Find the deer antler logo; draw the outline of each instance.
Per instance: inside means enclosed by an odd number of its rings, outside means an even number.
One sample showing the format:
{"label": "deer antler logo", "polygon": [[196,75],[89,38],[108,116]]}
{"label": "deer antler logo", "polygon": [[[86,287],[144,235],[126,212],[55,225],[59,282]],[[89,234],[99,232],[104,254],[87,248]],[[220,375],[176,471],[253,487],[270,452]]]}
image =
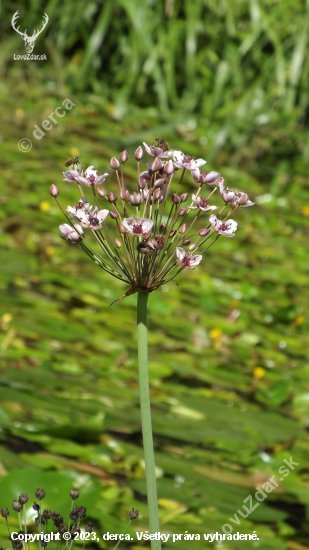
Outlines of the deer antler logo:
{"label": "deer antler logo", "polygon": [[20,34],[22,38],[25,42],[25,45],[27,53],[31,54],[34,48],[35,42],[35,41],[40,33],[43,31],[47,24],[49,20],[49,18],[46,13],[44,14],[43,21],[43,26],[41,30],[37,30],[33,32],[32,36],[29,37],[27,34],[27,29],[23,32],[19,31],[19,27],[16,28],[15,23],[19,16],[18,15],[18,11],[16,11],[11,21],[12,26],[15,31]]}

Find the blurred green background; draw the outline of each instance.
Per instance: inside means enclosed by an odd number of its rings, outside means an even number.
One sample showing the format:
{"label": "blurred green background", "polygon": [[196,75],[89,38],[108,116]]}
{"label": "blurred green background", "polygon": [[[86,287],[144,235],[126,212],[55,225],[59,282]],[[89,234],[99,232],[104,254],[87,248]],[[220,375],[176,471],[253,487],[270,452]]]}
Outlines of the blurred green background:
{"label": "blurred green background", "polygon": [[[77,485],[97,532],[123,532],[131,506],[138,508],[143,517],[132,526],[139,530],[148,529],[139,405],[135,325],[136,295],[109,307],[110,302],[126,292],[125,286],[105,274],[77,248],[59,239],[57,226],[64,221],[48,192],[52,182],[60,186],[62,205],[75,203],[76,193],[70,185],[61,181],[65,160],[77,154],[84,165],[111,172],[108,160],[126,147],[131,157],[126,166],[126,186],[132,190],[137,185],[132,153],[141,142],[165,136],[171,148],[208,160],[207,169],[220,171],[229,187],[247,192],[257,206],[236,212],[239,229],[234,239],[220,239],[194,272],[180,274],[177,287],[173,282],[151,295],[149,307],[151,392],[161,526],[166,533],[214,533],[227,523],[242,533],[258,532],[258,542],[231,541],[216,546],[225,549],[299,550],[308,548],[309,458],[308,222],[309,218],[308,161],[309,144],[308,123],[309,62],[308,53],[309,0],[212,0],[178,1],[174,0],[58,1],[21,1],[2,4],[0,25],[1,171],[1,254],[0,507],[9,506],[22,490],[32,496],[39,485],[47,489],[46,505],[68,513],[70,486]],[[11,28],[11,18],[18,9],[20,31],[40,29],[45,11],[50,20],[37,39],[33,53],[47,55],[44,61],[13,60],[26,53],[22,38]],[[246,519],[232,523],[245,498],[274,475],[280,486]],[[38,141],[31,133],[68,97],[76,105]],[[291,455],[298,466],[281,482],[278,470]],[[177,541],[178,550],[204,547],[204,542]],[[21,153],[17,144],[23,137],[32,140],[32,150]],[[7,545],[5,523],[0,520],[0,537]],[[110,176],[105,185],[116,191],[116,182]],[[102,548],[113,548],[113,543],[100,541]],[[194,192],[194,184],[187,179],[187,187]],[[141,547],[136,541],[126,548]]]}

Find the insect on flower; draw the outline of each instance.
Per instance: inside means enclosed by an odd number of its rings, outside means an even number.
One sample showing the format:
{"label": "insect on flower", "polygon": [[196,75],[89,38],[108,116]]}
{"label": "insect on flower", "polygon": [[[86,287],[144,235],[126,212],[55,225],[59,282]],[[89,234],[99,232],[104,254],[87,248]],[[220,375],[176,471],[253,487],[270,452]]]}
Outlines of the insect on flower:
{"label": "insect on flower", "polygon": [[[138,174],[127,190],[124,186],[124,175],[123,164],[119,173],[117,167],[120,163],[117,158],[113,157],[110,164],[114,167],[115,185],[119,185],[119,192],[115,193],[114,188],[109,192],[97,186],[107,179],[108,173],[101,174],[91,165],[85,170],[77,168],[78,156],[68,160],[66,165],[76,165],[74,169],[64,172],[65,181],[71,184],[76,184],[81,193],[76,205],[62,208],[58,200],[59,191],[54,184],[50,191],[68,220],[60,226],[60,237],[72,243],[78,243],[91,259],[107,273],[129,285],[129,289],[122,297],[141,291],[151,292],[173,279],[184,269],[194,270],[202,262],[203,255],[221,236],[233,237],[237,228],[237,223],[228,217],[240,207],[253,205],[246,193],[238,193],[225,190],[223,180],[218,172],[201,173],[199,169],[207,162],[203,159],[196,159],[179,151],[170,150],[167,142],[162,138],[156,138],[157,146],[144,144],[145,151],[151,158],[146,170],[140,172],[138,163]],[[208,202],[218,188],[224,203],[218,213],[219,218],[209,213],[218,208]],[[197,188],[189,204],[185,205],[188,199],[188,190],[184,189],[185,185],[185,174]],[[82,191],[83,186],[91,189],[95,204],[91,204]],[[140,146],[135,152],[134,157],[139,162],[144,155]],[[128,160],[128,152],[119,154],[122,163]],[[193,226],[201,220],[200,227]],[[91,244],[89,239],[91,235],[94,242]],[[208,194],[210,184],[213,189]],[[230,206],[229,212],[222,214]]]}
{"label": "insect on flower", "polygon": [[157,141],[157,146],[164,150],[165,151],[169,150],[169,146],[167,142],[166,142],[164,138],[155,138],[156,143]]}
{"label": "insect on flower", "polygon": [[64,166],[68,167],[72,165],[79,164],[80,164],[79,157],[71,157],[73,158],[68,159],[64,165]]}

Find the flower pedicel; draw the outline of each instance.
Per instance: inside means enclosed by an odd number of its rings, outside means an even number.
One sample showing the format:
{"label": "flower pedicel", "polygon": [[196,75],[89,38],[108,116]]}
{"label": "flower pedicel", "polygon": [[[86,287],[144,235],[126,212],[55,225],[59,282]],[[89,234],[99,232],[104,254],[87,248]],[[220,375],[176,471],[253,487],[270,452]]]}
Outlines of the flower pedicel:
{"label": "flower pedicel", "polygon": [[[202,159],[195,159],[181,152],[155,146],[144,143],[144,147],[151,160],[147,164],[147,170],[141,173],[139,164],[143,156],[142,147],[138,147],[134,155],[138,165],[137,184],[135,190],[124,189],[123,167],[128,158],[127,150],[120,153],[120,161],[113,156],[110,164],[117,177],[119,188],[119,196],[112,192],[108,194],[100,185],[107,179],[108,173],[102,175],[90,165],[85,171],[73,165],[71,170],[64,172],[64,181],[78,185],[81,196],[76,205],[67,207],[65,211],[60,207],[69,222],[60,226],[60,237],[74,243],[79,243],[84,250],[94,262],[111,275],[130,285],[129,290],[121,298],[142,290],[151,292],[175,278],[182,269],[192,270],[201,262],[203,253],[216,241],[219,235],[233,237],[237,228],[237,223],[228,217],[239,207],[246,207],[254,204],[245,193],[231,191],[225,188],[223,179],[218,172],[213,171],[208,173],[200,170],[207,162]],[[219,216],[228,204],[232,206],[231,210],[222,220],[211,214],[206,229],[194,234],[193,227],[196,220],[218,208],[209,203],[210,196],[218,189],[225,204],[220,211]],[[188,205],[188,193],[183,191],[183,178],[186,170],[199,186]],[[95,205],[91,204],[83,192],[83,186],[91,188]],[[91,231],[98,247],[94,249],[88,242],[87,237]],[[52,184],[50,192],[60,206],[57,197],[60,190]],[[212,187],[211,192],[205,197],[208,186]]]}

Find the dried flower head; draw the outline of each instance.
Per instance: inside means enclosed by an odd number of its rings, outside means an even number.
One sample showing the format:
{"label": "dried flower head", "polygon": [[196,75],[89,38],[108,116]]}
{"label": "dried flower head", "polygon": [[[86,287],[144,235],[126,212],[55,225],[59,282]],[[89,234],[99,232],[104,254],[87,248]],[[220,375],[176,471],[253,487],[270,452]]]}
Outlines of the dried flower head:
{"label": "dried flower head", "polygon": [[129,512],[129,517],[131,520],[138,519],[139,515],[139,510],[132,508]]}
{"label": "dried flower head", "polygon": [[[239,207],[249,206],[253,204],[246,193],[230,191],[224,187],[224,180],[217,171],[201,172],[200,168],[207,163],[203,158],[196,159],[179,151],[170,150],[164,140],[157,139],[158,145],[143,145],[151,161],[146,164],[148,170],[140,171],[140,161],[143,156],[143,148],[139,146],[134,155],[138,165],[138,172],[134,188],[125,189],[123,167],[129,156],[126,151],[120,152],[121,168],[118,172],[120,164],[115,156],[110,160],[119,188],[119,196],[113,191],[108,192],[95,186],[104,181],[108,174],[101,175],[92,165],[86,171],[75,169],[64,173],[65,181],[77,184],[82,195],[76,205],[62,208],[55,193],[55,199],[67,219],[67,223],[60,225],[60,237],[74,243],[78,243],[81,247],[96,264],[111,275],[128,284],[130,288],[122,297],[144,290],[151,292],[173,279],[184,269],[192,270],[201,262],[203,253],[221,236],[233,237],[237,228],[237,223],[228,217]],[[210,204],[209,199],[219,189],[224,204],[219,211],[219,217],[229,204],[231,208],[220,221],[213,213],[201,229],[193,230],[194,223],[218,207]],[[191,204],[183,205],[188,199],[188,192],[184,187],[184,177],[187,172],[193,185],[199,184],[197,191],[193,194]],[[95,204],[91,204],[81,191],[81,184],[92,188]],[[88,237],[91,233],[97,247],[90,245]],[[205,192],[212,185],[211,194]],[[190,246],[187,253],[182,246]]]}
{"label": "dried flower head", "polygon": [[37,491],[35,493],[36,497],[40,500],[41,500],[45,497],[46,493],[47,492],[43,489],[37,489]]}
{"label": "dried flower head", "polygon": [[77,500],[75,499],[79,498],[79,490],[75,488],[72,488],[71,493],[70,491],[70,496],[72,500]]}

